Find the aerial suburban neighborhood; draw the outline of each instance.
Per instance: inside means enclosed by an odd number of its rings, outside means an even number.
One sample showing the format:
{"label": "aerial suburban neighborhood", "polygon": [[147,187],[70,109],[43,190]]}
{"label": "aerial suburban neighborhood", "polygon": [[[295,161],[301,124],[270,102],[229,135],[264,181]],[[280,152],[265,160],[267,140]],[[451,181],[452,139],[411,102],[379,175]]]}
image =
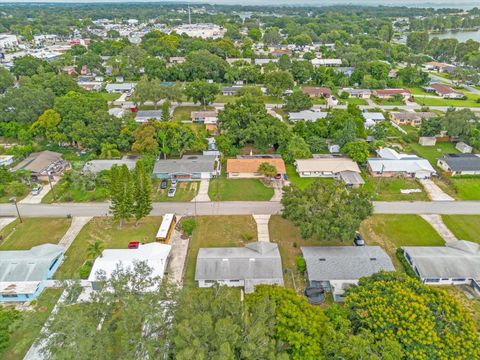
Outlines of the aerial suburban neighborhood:
{"label": "aerial suburban neighborhood", "polygon": [[480,359],[480,11],[476,4],[382,4],[272,4],[256,0],[249,4],[129,1],[111,2],[0,3],[0,360],[78,359],[283,360],[352,359]]}

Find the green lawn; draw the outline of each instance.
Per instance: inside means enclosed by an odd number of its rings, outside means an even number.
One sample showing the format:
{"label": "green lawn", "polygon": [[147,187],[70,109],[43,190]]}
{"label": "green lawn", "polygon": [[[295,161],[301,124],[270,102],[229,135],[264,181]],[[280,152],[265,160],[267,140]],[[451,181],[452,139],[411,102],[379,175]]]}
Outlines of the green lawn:
{"label": "green lawn", "polygon": [[109,101],[114,101],[120,98],[121,94],[117,93],[112,93],[102,92],[101,95],[104,99],[104,100]]}
{"label": "green lawn", "polygon": [[127,248],[129,241],[150,242],[155,241],[155,236],[161,223],[161,217],[147,217],[141,220],[138,226],[135,226],[135,220],[125,224],[119,229],[119,224],[110,217],[96,217],[86,224],[76,238],[68,250],[65,255],[65,260],[56,273],[55,278],[60,279],[75,278],[79,278],[78,272],[80,268],[87,259],[87,248],[90,243],[98,240],[103,243],[104,248]]}
{"label": "green lawn", "polygon": [[345,103],[356,105],[367,105],[368,103],[365,99],[357,98],[348,98],[347,100],[343,100],[347,102]]}
{"label": "green lawn", "polygon": [[264,185],[261,180],[255,179],[228,179],[223,176],[210,180],[209,188],[208,192],[209,196],[212,201],[268,201],[273,197],[274,192],[273,188]]}
{"label": "green lawn", "polygon": [[428,96],[434,95],[434,93],[425,91],[421,88],[408,88],[412,95],[424,95],[422,96],[430,95]]}
{"label": "green lawn", "polygon": [[455,197],[459,200],[480,200],[480,177],[465,178],[457,177],[448,178],[453,185],[453,188],[455,192]]}
{"label": "green lawn", "polygon": [[[374,197],[374,200],[381,201],[428,201],[429,198],[426,192],[418,181],[414,179],[396,178],[376,178],[363,173],[362,176],[365,181],[364,187],[370,190]],[[402,189],[422,189],[420,193],[403,194],[399,191]]]}
{"label": "green lawn", "polygon": [[[196,111],[203,111],[205,110],[203,106],[179,106],[174,109],[172,120],[174,121],[191,120],[191,112]],[[206,110],[213,110],[213,107],[207,105]]]}
{"label": "green lawn", "polygon": [[221,95],[217,95],[214,102],[217,103],[230,103],[234,102],[239,99],[238,98],[237,96],[223,95],[219,94]]}
{"label": "green lawn", "polygon": [[300,189],[304,189],[314,182],[317,181],[331,182],[335,180],[332,178],[304,178],[300,177],[296,171],[295,166],[291,164],[287,164],[286,167],[288,179],[291,183],[297,185]]}
{"label": "green lawn", "polygon": [[447,226],[452,232],[459,240],[466,240],[475,242],[480,243],[480,215],[443,215],[442,218],[444,222]]}
{"label": "green lawn", "polygon": [[8,185],[5,186],[4,191],[0,197],[0,203],[9,203],[11,198],[15,197],[17,202],[21,201],[23,199],[28,195],[31,190],[29,186],[25,184],[21,184],[18,189],[14,192],[10,189]]}
{"label": "green lawn", "polygon": [[436,167],[437,159],[442,157],[446,154],[453,153],[458,153],[458,151],[453,143],[449,142],[437,142],[435,146],[429,147],[423,146],[417,143],[411,143],[407,146],[419,156],[426,159],[430,162],[432,166]]}
{"label": "green lawn", "polygon": [[153,192],[152,200],[155,202],[189,202],[197,195],[199,187],[200,182],[196,181],[182,181],[177,183],[177,189],[176,193],[174,197],[167,197],[168,190],[170,186],[170,182],[169,180],[166,189],[160,189],[161,181],[155,180],[152,185]]}
{"label": "green lawn", "polygon": [[325,99],[321,97],[314,97],[316,98],[312,98],[312,101],[314,105],[325,105],[327,103]]}
{"label": "green lawn", "polygon": [[[285,219],[279,215],[273,215],[270,219],[269,226],[270,240],[278,244],[281,255],[283,268],[291,269],[295,277],[295,283],[297,288],[301,293],[305,286],[305,278],[302,274],[298,272],[296,267],[295,258],[302,255],[300,248],[302,246],[324,246],[347,245],[351,245],[351,243],[336,242],[329,240],[320,240],[310,239],[306,240],[301,237],[299,228],[294,225],[290,220]],[[291,273],[287,273],[284,277],[285,285],[290,288],[294,288]]]}
{"label": "green lawn", "polygon": [[281,98],[274,96],[263,96],[263,100],[265,104],[283,104],[284,102],[285,101]]}
{"label": "green lawn", "polygon": [[23,223],[20,223],[18,219],[13,222],[3,229],[0,233],[4,240],[0,244],[0,250],[27,250],[35,246],[46,243],[50,243],[57,244],[69,228],[71,223],[71,219],[63,218],[23,218]]}
{"label": "green lawn", "polygon": [[467,98],[465,100],[455,99],[445,99],[440,97],[432,98],[419,96],[415,96],[415,100],[419,105],[424,106],[437,106],[460,107],[480,107],[480,102],[476,102],[480,97],[477,95],[469,93],[465,93]]}
{"label": "green lawn", "polygon": [[397,100],[393,98],[389,99],[385,99],[374,97],[370,98],[378,105],[393,106],[400,106],[405,105],[404,101],[402,100]]}
{"label": "green lawn", "polygon": [[[86,191],[78,189],[72,189],[65,183],[60,180],[60,182],[54,186],[53,190],[55,193],[57,203],[58,202],[101,202],[105,201],[108,197],[108,189],[104,187],[97,186],[94,190],[90,191]],[[49,191],[42,200],[42,203],[54,203],[53,195],[52,191]]]}
{"label": "green lawn", "polygon": [[190,285],[194,284],[196,261],[199,248],[204,247],[233,247],[244,246],[247,242],[257,241],[257,229],[255,221],[252,216],[248,215],[242,216],[200,216],[196,217],[197,224],[192,236],[189,246],[185,274],[185,284]]}
{"label": "green lawn", "polygon": [[59,298],[63,290],[58,288],[49,288],[44,290],[38,298],[36,303],[33,307],[33,311],[26,311],[22,312],[22,317],[15,326],[7,346],[1,357],[4,360],[22,360],[27,352],[38,336],[45,322],[48,318]]}

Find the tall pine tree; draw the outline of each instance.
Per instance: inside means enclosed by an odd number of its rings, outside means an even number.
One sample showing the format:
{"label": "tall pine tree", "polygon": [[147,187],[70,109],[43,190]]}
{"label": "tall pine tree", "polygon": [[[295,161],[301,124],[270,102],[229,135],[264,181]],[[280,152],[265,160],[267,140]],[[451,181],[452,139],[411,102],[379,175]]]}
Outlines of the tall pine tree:
{"label": "tall pine tree", "polygon": [[134,189],[135,189],[132,175],[126,165],[122,165],[121,167],[114,166],[111,170],[110,177],[110,195],[111,203],[110,210],[112,211],[114,219],[119,221],[121,227],[124,221],[128,221],[132,217],[134,210]]}
{"label": "tall pine tree", "polygon": [[151,182],[151,178],[147,172],[145,164],[143,160],[139,160],[136,165],[134,173],[135,190],[134,194],[135,198],[134,211],[134,215],[136,220],[136,224],[138,224],[139,220],[147,215],[151,212],[152,208],[151,191],[152,187]]}

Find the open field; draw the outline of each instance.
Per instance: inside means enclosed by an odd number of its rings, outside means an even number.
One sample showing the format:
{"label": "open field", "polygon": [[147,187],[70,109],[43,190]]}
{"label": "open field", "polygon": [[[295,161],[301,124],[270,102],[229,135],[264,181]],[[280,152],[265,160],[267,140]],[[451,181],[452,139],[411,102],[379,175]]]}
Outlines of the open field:
{"label": "open field", "polygon": [[27,352],[38,336],[45,322],[48,318],[59,298],[63,290],[59,288],[49,288],[44,290],[38,298],[36,303],[33,307],[33,311],[28,311],[22,312],[22,317],[15,326],[7,346],[1,357],[4,360],[22,360]]}
{"label": "open field", "polygon": [[[66,186],[67,184],[61,181],[55,185],[54,184],[53,190],[55,193],[57,203],[58,202],[100,202],[105,201],[108,197],[108,189],[100,186],[96,186],[94,190],[91,191],[75,189],[71,189]],[[54,201],[53,194],[50,190],[44,197],[41,202],[44,203],[53,203]]]}
{"label": "open field", "polygon": [[21,224],[18,219],[13,222],[3,229],[0,233],[3,239],[0,244],[0,250],[27,250],[35,246],[46,243],[50,243],[57,244],[69,228],[71,223],[71,219],[65,218],[24,218]]}
{"label": "open field", "polygon": [[212,201],[268,201],[273,197],[274,193],[273,188],[264,185],[261,180],[255,179],[228,179],[223,176],[210,180],[209,188],[208,192],[209,196]]}
{"label": "open field", "polygon": [[474,94],[469,93],[465,93],[466,97],[466,100],[454,99],[446,99],[439,97],[424,97],[417,95],[415,98],[416,103],[422,106],[431,106],[466,107],[480,107],[480,102],[478,102],[479,96]]}
{"label": "open field", "polygon": [[[290,269],[293,273],[295,277],[295,283],[298,291],[303,291],[306,285],[304,276],[298,272],[295,261],[295,257],[302,256],[300,246],[326,246],[347,245],[351,245],[351,243],[345,243],[328,240],[302,239],[299,228],[294,225],[290,220],[285,219],[279,215],[275,215],[270,218],[269,226],[270,240],[278,244],[282,259],[282,265],[284,269]],[[293,288],[292,274],[289,272],[284,275],[285,287]]]}
{"label": "open field", "polygon": [[160,188],[161,181],[155,180],[152,185],[152,200],[155,202],[186,202],[190,201],[197,195],[199,187],[199,181],[183,181],[177,182],[177,189],[176,193],[174,197],[168,197],[167,193],[170,186],[170,180],[168,181],[166,190]]}
{"label": "open field", "polygon": [[373,215],[362,223],[360,228],[360,232],[368,245],[377,245],[382,246],[389,255],[397,270],[403,270],[403,266],[396,257],[395,252],[398,247],[407,246],[440,246],[444,245],[444,241],[431,225],[429,224],[419,216],[415,215]]}
{"label": "open field", "polygon": [[[458,153],[458,151],[453,143],[449,142],[437,142],[435,146],[429,147],[423,146],[417,143],[412,143],[408,144],[408,147],[417,154],[417,155],[426,159],[430,162],[432,166],[436,167],[437,159],[442,157],[446,154],[453,153]],[[408,152],[409,150],[407,147],[406,151]]]}
{"label": "open field", "polygon": [[452,232],[459,240],[466,240],[475,242],[480,243],[480,215],[443,215],[442,219],[447,226]]}
{"label": "open field", "polygon": [[249,242],[257,241],[257,229],[255,221],[249,214],[244,216],[202,216],[196,217],[197,224],[192,236],[189,247],[188,255],[186,263],[185,280],[185,285],[193,285],[194,283],[196,260],[199,248],[204,247],[237,247],[242,246]]}
{"label": "open field", "polygon": [[114,248],[127,248],[128,243],[132,241],[137,241],[146,243],[155,241],[155,236],[161,223],[161,217],[147,217],[141,220],[137,227],[135,221],[131,221],[120,228],[118,223],[111,218],[101,217],[96,217],[86,224],[73,242],[65,255],[65,260],[56,273],[54,278],[58,279],[79,278],[78,272],[80,268],[88,258],[87,248],[89,244],[98,240],[102,242],[105,249]]}
{"label": "open field", "polygon": [[[369,190],[370,190],[373,195],[374,200],[381,201],[429,201],[429,198],[426,192],[418,181],[414,179],[408,179],[400,177],[398,178],[376,178],[363,173],[362,176],[365,181],[364,187]],[[423,191],[418,193],[403,194],[399,191],[402,189],[419,189]]]}
{"label": "open field", "polygon": [[358,105],[356,106],[363,105],[367,105],[368,103],[365,99],[357,98],[349,98],[345,100],[344,100],[347,104]]}
{"label": "open field", "polygon": [[465,178],[457,177],[453,177],[448,179],[453,185],[454,190],[456,195],[455,197],[460,200],[480,200],[480,177]]}

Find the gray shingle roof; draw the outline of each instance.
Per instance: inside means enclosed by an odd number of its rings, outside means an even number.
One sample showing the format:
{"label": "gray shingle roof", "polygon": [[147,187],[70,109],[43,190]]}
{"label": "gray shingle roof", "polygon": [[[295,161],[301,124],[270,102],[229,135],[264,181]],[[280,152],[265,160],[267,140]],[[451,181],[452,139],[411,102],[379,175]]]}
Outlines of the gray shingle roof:
{"label": "gray shingle roof", "polygon": [[36,281],[44,280],[44,278],[53,260],[64,252],[64,248],[60,245],[48,244],[43,244],[34,247],[29,250],[0,251],[0,282]]}
{"label": "gray shingle roof", "polygon": [[239,280],[262,279],[283,279],[281,259],[277,244],[266,242],[256,242],[248,244],[242,248],[235,247],[229,248],[201,248],[198,254],[196,267],[195,280]]}
{"label": "gray shingle roof", "polygon": [[46,170],[49,166],[58,161],[62,159],[62,154],[55,152],[46,150],[46,151],[32,153],[25,159],[15,166],[13,170],[16,171],[22,169],[28,170],[35,173],[39,173]]}
{"label": "gray shingle roof", "polygon": [[473,154],[446,154],[441,160],[447,163],[450,168],[454,171],[480,171],[480,157]]}
{"label": "gray shingle roof", "polygon": [[206,155],[189,155],[182,158],[183,159],[178,159],[156,160],[154,167],[154,174],[159,174],[168,173],[179,174],[177,173],[188,174],[206,172],[213,172],[216,156]]}
{"label": "gray shingle roof", "polygon": [[444,246],[430,247],[417,246],[415,247],[401,247],[411,259],[421,278],[472,278],[480,281],[480,244],[462,240]]}
{"label": "gray shingle roof", "polygon": [[92,160],[88,162],[84,165],[83,171],[87,171],[96,174],[104,170],[109,170],[115,165],[119,166],[126,165],[130,170],[134,169],[137,161],[137,159],[121,158],[123,159],[100,160]]}
{"label": "gray shingle roof", "polygon": [[356,280],[362,277],[369,276],[380,271],[395,271],[394,267],[390,258],[380,246],[327,246],[325,247],[300,247],[306,262],[309,281],[351,280]]}

